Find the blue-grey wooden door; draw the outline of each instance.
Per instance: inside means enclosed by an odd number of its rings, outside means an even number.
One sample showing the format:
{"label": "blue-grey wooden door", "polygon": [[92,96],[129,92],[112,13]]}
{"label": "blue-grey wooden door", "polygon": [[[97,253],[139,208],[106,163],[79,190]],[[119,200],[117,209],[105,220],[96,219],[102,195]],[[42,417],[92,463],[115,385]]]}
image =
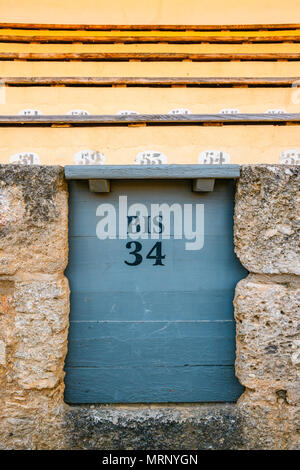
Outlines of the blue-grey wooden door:
{"label": "blue-grey wooden door", "polygon": [[[233,237],[234,182],[230,180],[216,180],[214,191],[209,193],[192,193],[190,181],[116,181],[112,182],[111,193],[90,193],[87,181],[70,183],[70,204],[69,227],[70,254],[67,272],[71,289],[71,306],[69,340],[69,348],[66,363],[66,381],[65,400],[70,403],[209,402],[236,401],[243,390],[234,374],[235,346],[235,328],[232,303],[236,283],[247,274],[234,254]],[[174,226],[170,231],[170,239],[163,239],[159,248],[152,250],[157,240],[140,239],[136,255],[131,253],[135,251],[136,244],[128,245],[131,239],[110,239],[102,240],[96,237],[96,229],[99,218],[96,213],[99,204],[110,203],[117,209],[120,195],[127,195],[128,204],[142,203],[148,207],[155,203],[204,205],[204,245],[202,249],[190,251],[185,249],[186,239],[174,239]]]}

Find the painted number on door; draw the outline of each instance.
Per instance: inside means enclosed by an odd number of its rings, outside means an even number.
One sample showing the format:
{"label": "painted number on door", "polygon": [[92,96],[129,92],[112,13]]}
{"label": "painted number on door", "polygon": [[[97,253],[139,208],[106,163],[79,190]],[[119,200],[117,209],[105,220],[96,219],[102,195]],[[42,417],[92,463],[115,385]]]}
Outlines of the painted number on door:
{"label": "painted number on door", "polygon": [[[129,252],[129,254],[135,256],[134,262],[123,261],[129,266],[136,266],[142,263],[143,257],[141,253],[143,247],[141,243],[136,241],[131,241],[126,244],[126,248],[131,250],[133,246],[134,247],[133,251]],[[146,256],[146,259],[151,259],[155,260],[153,266],[164,266],[162,261],[166,256],[162,254],[162,242],[157,242],[151,249]]]}

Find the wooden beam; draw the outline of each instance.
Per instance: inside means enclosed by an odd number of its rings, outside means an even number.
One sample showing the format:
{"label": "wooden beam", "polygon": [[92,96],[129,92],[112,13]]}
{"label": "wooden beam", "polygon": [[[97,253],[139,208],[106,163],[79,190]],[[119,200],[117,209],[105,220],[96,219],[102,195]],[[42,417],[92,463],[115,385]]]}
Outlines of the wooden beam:
{"label": "wooden beam", "polygon": [[300,29],[300,23],[282,24],[246,24],[240,25],[236,24],[232,25],[227,24],[225,25],[160,25],[156,24],[140,25],[108,25],[68,24],[56,24],[34,23],[22,23],[2,22],[0,25],[0,29],[13,29],[36,30],[75,30],[98,31],[169,31],[226,31],[230,30],[235,31],[280,30],[287,30]]}
{"label": "wooden beam", "polygon": [[179,86],[202,87],[236,87],[241,86],[266,87],[289,87],[295,83],[298,79],[297,77],[224,77],[160,77],[92,77],[9,77],[0,79],[0,84],[4,84],[8,86],[54,86],[58,85],[73,86],[111,86],[115,85],[138,86],[143,86],[147,87],[152,86]]}
{"label": "wooden beam", "polygon": [[279,36],[281,35],[267,36],[262,35],[252,36],[247,35],[239,36],[187,36],[171,36],[169,35],[161,36],[88,36],[76,35],[78,36],[63,36],[59,35],[55,36],[31,35],[24,36],[15,34],[11,35],[0,35],[0,42],[5,43],[40,43],[55,44],[57,43],[64,44],[80,42],[86,44],[129,44],[152,43],[160,43],[162,42],[176,44],[199,44],[203,43],[224,44],[260,43],[280,43],[285,42],[296,43],[300,43],[300,36],[299,35]]}
{"label": "wooden beam", "polygon": [[266,113],[262,114],[184,114],[180,115],[164,114],[114,115],[84,115],[80,116],[64,115],[40,115],[32,116],[10,115],[0,115],[0,126],[22,126],[26,125],[35,126],[43,126],[62,125],[85,126],[124,125],[142,123],[150,125],[181,125],[185,124],[190,125],[199,125],[207,123],[216,124],[222,123],[225,124],[256,124],[260,123],[267,124],[271,124],[300,123],[300,113],[280,114],[269,114]]}
{"label": "wooden beam", "polygon": [[217,178],[234,179],[240,177],[240,165],[169,165],[164,165],[87,165],[69,165],[65,166],[65,176],[67,180],[114,179],[176,179]]}
{"label": "wooden beam", "polygon": [[26,53],[12,52],[8,53],[0,52],[0,60],[4,60],[11,61],[16,60],[39,61],[87,61],[91,62],[108,61],[116,62],[134,60],[143,61],[171,61],[176,62],[186,60],[201,62],[238,61],[276,61],[280,60],[291,61],[300,61],[300,53],[220,53],[216,54],[210,53],[203,53],[199,54],[195,53]]}

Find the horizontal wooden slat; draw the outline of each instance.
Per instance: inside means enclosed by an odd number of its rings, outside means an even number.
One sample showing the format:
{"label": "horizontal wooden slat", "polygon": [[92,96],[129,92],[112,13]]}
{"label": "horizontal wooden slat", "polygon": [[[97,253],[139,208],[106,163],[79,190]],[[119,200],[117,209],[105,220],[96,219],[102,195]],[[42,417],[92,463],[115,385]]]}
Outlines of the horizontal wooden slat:
{"label": "horizontal wooden slat", "polygon": [[283,42],[300,43],[300,34],[292,34],[284,35],[280,34],[271,36],[262,34],[254,36],[250,35],[230,36],[206,36],[202,35],[196,36],[185,35],[179,36],[162,35],[158,36],[132,36],[128,35],[100,36],[84,36],[80,35],[76,36],[56,35],[58,36],[34,35],[0,34],[0,42],[19,43],[68,43],[81,42],[87,44],[105,44],[124,43],[128,44],[149,43],[156,43],[165,42],[175,44],[211,43],[218,44],[262,43],[279,43]]}
{"label": "horizontal wooden slat", "polygon": [[276,61],[280,60],[291,61],[300,61],[300,53],[239,53],[235,54],[231,53],[227,54],[226,53],[214,54],[209,53],[205,54],[189,53],[31,53],[9,52],[0,52],[0,60],[10,61],[15,60],[38,61],[87,61],[91,62],[96,61],[127,61],[131,60],[136,61],[155,61],[153,62],[169,61],[173,62],[186,60],[200,62],[239,61]]}
{"label": "horizontal wooden slat", "polygon": [[[173,320],[180,317],[184,321],[197,320],[228,320],[232,319],[231,289],[236,279],[230,278],[230,272],[226,277],[227,284],[223,286],[221,278],[215,279],[213,287],[207,275],[202,279],[200,285],[197,278],[185,285],[179,270],[173,273],[172,297],[164,285],[158,284],[158,289],[160,293],[160,301],[151,292],[151,286],[145,287],[142,297],[136,293],[134,285],[127,281],[117,288],[114,284],[107,284],[107,279],[101,279],[100,285],[98,276],[83,279],[79,273],[86,267],[87,259],[80,253],[80,249],[89,253],[93,250],[97,251],[98,242],[95,235],[95,215],[99,202],[99,197],[88,190],[88,180],[76,180],[69,183],[70,193],[70,203],[74,208],[74,215],[70,220],[69,226],[70,234],[70,244],[77,261],[81,260],[82,265],[77,276],[72,276],[72,283],[73,289],[71,294],[74,306],[72,310],[71,321],[96,321],[101,313],[102,320],[115,321],[127,320],[136,321],[145,321],[149,318],[145,304],[151,311],[151,319],[163,321]],[[116,208],[119,203],[119,192],[134,190],[136,199],[142,199],[150,209],[151,204],[161,204],[168,199],[168,188],[173,187],[176,191],[172,196],[172,203],[182,204],[182,191],[183,187],[188,194],[188,199],[198,202],[200,196],[192,193],[192,181],[188,178],[155,180],[151,179],[135,179],[133,183],[126,178],[111,181],[113,189],[109,196],[109,200]],[[232,236],[228,232],[227,220],[231,221],[232,213],[232,201],[230,193],[223,191],[224,187],[229,186],[234,187],[234,181],[216,178],[215,187],[210,199],[216,204],[224,206],[220,214],[216,219],[213,206],[206,206],[206,215],[210,220],[214,220],[213,225],[206,227],[206,233],[214,244],[227,244],[232,242]],[[115,261],[122,255],[124,245],[116,246],[113,241],[113,251],[106,251],[106,261],[113,276],[118,274],[118,265]],[[95,257],[89,266],[89,270],[98,269],[98,261]],[[213,292],[213,298],[208,302],[205,293],[209,289]],[[168,228],[169,238],[174,238],[174,225]],[[225,256],[224,262],[226,266],[226,252],[218,254],[219,260]],[[208,195],[200,195],[204,201],[208,199]],[[108,290],[114,290],[113,299]],[[180,169],[185,165],[176,165]],[[114,306],[112,311],[110,307],[112,302]],[[119,233],[118,226],[116,232],[117,237]],[[129,302],[131,306],[130,312],[128,308]],[[160,169],[164,174],[164,168]]]}
{"label": "horizontal wooden slat", "polygon": [[[215,365],[233,365],[235,358],[235,342],[234,320],[229,321],[192,321],[188,322],[175,320],[171,321],[124,321],[112,322],[108,321],[82,322],[70,322],[68,359],[66,363],[66,367],[125,367],[131,363],[138,367],[158,367],[162,365],[166,367],[183,366]],[[178,358],[179,348],[182,352]]]}
{"label": "horizontal wooden slat", "polygon": [[[127,366],[128,362],[134,362],[136,367],[154,367],[159,366],[162,362],[161,358],[165,356],[165,367],[183,366],[188,365],[192,366],[207,365],[233,365],[234,361],[234,334],[228,337],[216,335],[205,338],[190,338],[183,333],[183,325],[175,324],[171,322],[167,323],[160,322],[155,328],[174,327],[169,329],[182,334],[179,338],[176,334],[173,338],[159,339],[152,337],[143,339],[133,338],[131,344],[127,342],[127,348],[124,347],[124,339],[115,339],[122,329],[122,323],[116,326],[112,338],[108,337],[93,338],[73,341],[69,341],[69,353],[73,359],[66,362],[66,367],[97,367],[100,363],[100,367],[113,367],[113,363],[118,367],[122,367]],[[143,323],[143,334],[151,334],[146,331],[153,329],[153,323]],[[89,323],[87,324],[81,323],[79,328],[84,329],[89,328],[91,336],[93,334],[93,324]],[[195,331],[200,325],[193,321],[189,326]],[[181,361],[178,360],[177,355],[178,348],[182,349]],[[129,324],[129,328],[124,328],[125,331],[133,331],[133,324]],[[72,323],[70,334],[76,334]],[[219,352],[222,348],[222,353],[221,358]],[[159,352],[153,354],[154,350]],[[143,355],[139,352],[143,350]]]}
{"label": "horizontal wooden slat", "polygon": [[[120,368],[66,368],[66,384],[65,401],[69,403],[107,403],[120,403],[125,402],[129,403],[142,402],[170,402],[174,401],[181,402],[193,402],[236,401],[244,389],[236,380],[233,366],[203,366],[201,367],[185,367],[169,368],[165,367],[147,368],[128,367]],[[94,379],[91,383],[91,373]]]}
{"label": "horizontal wooden slat", "polygon": [[[87,321],[97,321],[100,315],[104,320],[117,321],[122,320],[126,315],[127,321],[135,321],[146,320],[147,315],[143,309],[145,302],[151,310],[153,321],[168,321],[173,319],[177,316],[183,320],[191,321],[196,320],[204,320],[209,321],[213,318],[216,320],[232,320],[232,293],[229,288],[225,289],[220,293],[217,288],[213,289],[208,279],[203,285],[203,292],[209,288],[212,293],[212,297],[208,299],[205,295],[199,297],[199,291],[193,291],[191,290],[183,292],[182,290],[173,291],[171,298],[169,291],[161,292],[159,299],[151,292],[143,292],[143,297],[133,296],[131,292],[114,291],[113,299],[111,291],[105,291],[103,285],[92,291],[93,287],[85,285],[89,283],[88,279],[83,283],[81,278],[74,276],[72,283],[73,289],[71,293],[72,310],[71,315],[71,321],[82,320],[84,311],[84,319]],[[76,242],[71,241],[74,254],[81,249],[76,247]],[[113,312],[111,308],[112,302],[114,306]],[[143,179],[140,183],[144,184],[146,183]],[[132,309],[127,309],[130,303]],[[85,220],[92,216],[85,216]]]}
{"label": "horizontal wooden slat", "polygon": [[[160,310],[159,322],[167,315],[173,320],[186,318],[190,321],[193,314],[196,319],[207,316],[207,311],[200,313],[211,300],[211,295],[216,295],[218,300],[213,301],[208,309],[210,313],[209,321],[220,318],[223,305],[232,318],[232,304],[236,283],[248,274],[236,261],[228,272],[228,265],[232,262],[233,250],[232,245],[233,237],[232,233],[233,209],[218,213],[213,209],[207,207],[208,193],[200,195],[192,192],[190,180],[139,180],[113,180],[114,192],[119,188],[119,182],[127,183],[127,191],[136,187],[136,183],[144,184],[151,181],[153,189],[161,182],[166,186],[171,182],[179,192],[183,182],[190,194],[195,195],[193,203],[205,203],[206,230],[205,249],[201,254],[191,252],[185,256],[182,251],[182,241],[171,238],[161,240],[166,262],[165,269],[156,268],[154,278],[149,280],[149,270],[153,265],[152,261],[142,262],[137,271],[129,269],[123,260],[129,260],[126,243],[118,238],[102,241],[95,236],[96,225],[99,219],[95,216],[97,208],[102,201],[111,201],[110,195],[100,196],[86,209],[94,212],[89,218],[94,229],[93,237],[70,236],[70,264],[66,273],[70,281],[71,291],[81,295],[85,301],[83,309],[76,315],[80,322],[88,321],[90,303],[100,301],[98,296],[89,297],[91,289],[107,296],[110,292],[111,303],[108,311],[104,312],[102,307],[96,304],[92,307],[99,319],[109,321],[115,314],[111,311],[120,310],[120,303],[131,295],[132,300],[127,305],[127,311],[123,308],[124,315],[119,319],[124,322],[135,314],[139,321],[146,322],[157,317]],[[220,224],[210,223],[218,216],[226,226],[222,235],[216,235],[216,229]],[[195,315],[196,305],[189,305],[188,296],[190,292],[198,295],[198,316]],[[142,240],[143,253],[148,253],[153,246],[153,239]],[[164,313],[159,305],[157,313],[153,313],[152,308],[159,303],[160,298],[168,313]],[[224,186],[227,182],[223,179],[216,181],[216,186]],[[178,296],[173,299],[173,292],[183,293],[183,302]],[[185,314],[174,306],[176,300],[182,309],[186,308]],[[164,301],[165,291],[169,293],[169,305]],[[137,309],[133,314],[128,313],[128,305]],[[156,303],[149,299],[155,292],[157,296]],[[159,203],[162,204],[166,199],[166,194],[162,194]],[[228,184],[233,188],[234,182],[230,179]],[[76,297],[71,296],[72,308]],[[118,297],[120,291],[128,296]],[[99,267],[105,271],[99,276]],[[216,265],[219,265],[218,275],[216,276]],[[83,280],[83,272],[89,273]],[[143,200],[141,191],[138,201]],[[188,269],[185,263],[188,259],[189,265]],[[94,324],[89,319],[89,324]]]}
{"label": "horizontal wooden slat", "polygon": [[203,77],[113,77],[5,77],[0,79],[0,83],[10,86],[54,86],[58,85],[73,86],[111,86],[115,85],[138,86],[167,86],[220,87],[229,87],[248,86],[259,87],[263,86],[276,87],[290,87],[295,81],[295,77]]}
{"label": "horizontal wooden slat", "polygon": [[66,24],[26,23],[0,23],[0,29],[13,29],[36,30],[66,30],[105,31],[185,31],[236,31],[279,30],[287,30],[300,29],[300,23],[286,24],[236,24],[228,25],[224,24],[218,25],[181,25],[183,24],[171,25],[166,24],[164,25],[155,24],[141,25],[110,25],[100,24],[96,25],[90,24]]}
{"label": "horizontal wooden slat", "polygon": [[227,165],[223,166],[213,165],[162,165],[152,166],[136,165],[112,166],[102,165],[98,166],[88,165],[74,165],[65,167],[65,175],[66,179],[76,179],[83,180],[92,178],[123,179],[181,179],[190,178],[194,179],[199,177],[206,178],[238,178],[240,174],[240,170],[239,165]]}
{"label": "horizontal wooden slat", "polygon": [[141,123],[166,125],[199,124],[211,123],[244,124],[271,123],[270,124],[291,122],[296,123],[300,123],[300,113],[282,114],[223,114],[183,114],[177,115],[167,114],[141,115],[84,115],[80,116],[72,115],[61,115],[49,116],[45,115],[29,116],[22,116],[0,115],[0,125],[47,125],[60,124],[85,125],[125,125]]}
{"label": "horizontal wooden slat", "polygon": [[[70,321],[78,326],[76,331],[82,339],[81,330],[88,334],[96,321],[102,320],[112,326],[120,323],[134,325],[138,323],[151,321],[154,325],[159,322],[168,327],[176,320],[180,320],[178,328],[183,324],[189,325],[201,320],[203,326],[215,319],[217,326],[224,321],[234,330],[233,318],[232,307],[235,286],[238,280],[246,276],[247,272],[237,262],[228,270],[233,255],[232,236],[233,210],[231,206],[216,215],[216,210],[207,206],[208,194],[197,195],[191,191],[191,180],[172,180],[113,180],[114,192],[118,190],[120,183],[126,184],[131,190],[139,186],[139,198],[132,201],[143,201],[142,192],[140,186],[151,182],[153,193],[158,183],[168,187],[171,181],[179,192],[184,184],[190,194],[195,195],[193,203],[205,203],[206,232],[205,248],[199,260],[198,253],[183,254],[182,241],[170,237],[161,241],[166,262],[164,269],[155,269],[153,280],[148,278],[154,262],[145,260],[139,267],[137,271],[128,269],[124,261],[130,259],[124,240],[115,239],[101,241],[95,236],[96,226],[99,219],[96,215],[97,208],[102,201],[111,203],[111,195],[99,196],[86,209],[88,214],[81,223],[89,221],[94,232],[91,236],[74,236],[70,226],[70,263],[66,273],[70,282],[72,307]],[[143,247],[143,253],[148,253],[153,246],[153,239],[141,240]],[[215,191],[228,183],[223,179],[216,181]],[[165,203],[167,196],[164,190],[158,204]],[[216,230],[223,224],[222,235],[216,235]],[[104,269],[104,274],[99,277],[99,268]],[[83,184],[79,179],[70,183]],[[210,223],[218,217],[220,223]],[[76,302],[81,296],[80,309]],[[177,203],[188,203],[186,198]],[[234,188],[234,182],[230,179],[229,184]],[[79,217],[76,210],[72,217]],[[113,201],[114,206],[118,208],[118,202]],[[216,265],[220,270],[216,277]],[[127,191],[128,197],[128,203],[132,200]],[[233,202],[226,199],[227,205]],[[84,330],[85,324],[91,326]],[[184,263],[188,260],[189,268]],[[105,302],[102,306],[102,295]],[[148,199],[147,204],[152,202]]]}

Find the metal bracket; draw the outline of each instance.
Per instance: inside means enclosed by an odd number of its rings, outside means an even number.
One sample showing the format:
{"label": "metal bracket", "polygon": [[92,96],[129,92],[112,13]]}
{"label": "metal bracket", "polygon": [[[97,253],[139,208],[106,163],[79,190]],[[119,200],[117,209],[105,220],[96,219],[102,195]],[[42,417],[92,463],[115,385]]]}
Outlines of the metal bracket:
{"label": "metal bracket", "polygon": [[110,180],[106,179],[89,179],[89,189],[91,192],[98,193],[109,193],[110,191]]}
{"label": "metal bracket", "polygon": [[214,189],[215,179],[213,178],[201,178],[193,180],[193,191],[196,192],[212,192]]}

